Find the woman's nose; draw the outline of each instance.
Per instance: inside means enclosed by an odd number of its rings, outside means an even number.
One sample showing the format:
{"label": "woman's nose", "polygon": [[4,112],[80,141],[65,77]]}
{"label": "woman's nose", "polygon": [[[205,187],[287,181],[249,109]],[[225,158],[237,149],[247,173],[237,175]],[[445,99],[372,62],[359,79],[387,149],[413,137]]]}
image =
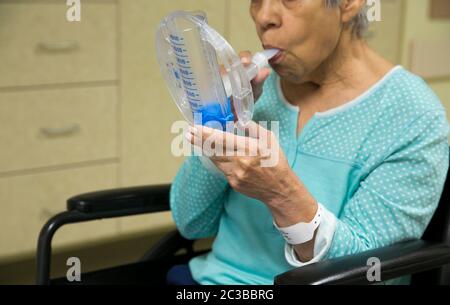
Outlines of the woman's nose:
{"label": "woman's nose", "polygon": [[262,0],[259,6],[256,11],[255,20],[262,30],[266,31],[270,29],[279,27],[281,24],[281,17],[280,13],[279,0]]}

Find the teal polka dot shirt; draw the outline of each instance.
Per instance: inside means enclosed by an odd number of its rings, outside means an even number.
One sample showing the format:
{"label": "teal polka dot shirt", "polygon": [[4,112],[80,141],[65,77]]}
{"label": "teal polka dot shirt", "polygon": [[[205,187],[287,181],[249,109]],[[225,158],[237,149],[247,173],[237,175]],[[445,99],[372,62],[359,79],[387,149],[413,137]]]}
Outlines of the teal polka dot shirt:
{"label": "teal polka dot shirt", "polygon": [[187,158],[173,181],[170,196],[172,215],[181,234],[189,240],[216,236],[211,251],[190,260],[189,266],[195,280],[202,284],[272,284],[275,276],[291,269],[315,262],[355,253],[421,237],[438,204],[448,170],[449,156],[448,140],[449,128],[445,110],[440,101],[422,79],[398,65],[364,94],[340,107],[314,115],[297,138],[297,123],[300,109],[288,103],[282,94],[279,77],[273,72],[264,85],[264,93],[255,106],[254,121],[279,121],[279,142],[292,169],[320,204],[323,210],[322,222],[317,231],[313,260],[303,263],[298,260],[293,249],[283,238],[274,226],[271,214],[262,202],[235,192],[228,184],[224,177],[207,169],[197,155]]}

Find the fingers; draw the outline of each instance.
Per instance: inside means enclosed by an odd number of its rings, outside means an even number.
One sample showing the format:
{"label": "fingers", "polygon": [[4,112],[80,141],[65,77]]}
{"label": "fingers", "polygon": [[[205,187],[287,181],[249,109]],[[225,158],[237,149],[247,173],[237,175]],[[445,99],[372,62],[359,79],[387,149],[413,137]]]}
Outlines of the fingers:
{"label": "fingers", "polygon": [[267,68],[262,68],[264,69],[260,70],[256,77],[252,80],[252,83],[258,85],[262,85],[264,82],[269,76],[271,72],[271,69]]}
{"label": "fingers", "polygon": [[[261,95],[262,93],[263,86],[265,81],[271,73],[271,69],[267,68],[264,68],[259,71],[256,77],[252,80],[251,81],[252,88],[255,101],[257,101]],[[242,51],[239,55],[241,59],[241,61],[244,66],[245,67],[249,66],[252,61],[252,53],[249,51]]]}
{"label": "fingers", "polygon": [[249,66],[252,60],[252,53],[250,51],[246,50],[247,51],[241,51],[239,54],[240,59],[241,57],[241,61],[244,66],[245,67]]}
{"label": "fingers", "polygon": [[262,90],[264,83],[269,76],[271,72],[272,71],[268,68],[264,68],[260,70],[257,75],[251,82],[252,87],[255,94],[259,99],[259,96],[262,92]]}
{"label": "fingers", "polygon": [[270,155],[273,149],[279,146],[277,139],[273,132],[267,129],[253,121],[250,121],[246,126],[242,127],[238,127],[240,132],[244,132],[246,136],[250,137],[255,139],[257,150],[259,155],[265,157]]}
{"label": "fingers", "polygon": [[[194,126],[189,126],[189,129],[185,136],[188,141],[192,144],[202,149],[203,153],[210,157],[215,155],[218,156],[225,156],[225,149],[228,141],[228,148],[234,146],[230,144],[232,134],[225,133],[221,131],[207,127],[198,125]],[[211,151],[216,152],[213,155]]]}
{"label": "fingers", "polygon": [[220,130],[214,129],[204,126],[197,125],[193,127],[189,127],[189,131],[186,135],[186,139],[192,144],[201,148],[204,153],[209,157],[215,156],[219,157],[226,156],[237,156],[249,154],[256,155],[257,144],[256,139],[242,136],[235,135],[231,133],[224,132]]}
{"label": "fingers", "polygon": [[243,132],[247,136],[260,139],[261,138],[271,137],[271,132],[263,127],[257,123],[253,121],[250,121],[244,126],[243,127],[239,125],[238,126],[239,131]]}
{"label": "fingers", "polygon": [[232,166],[232,164],[240,161],[242,157],[255,157],[265,161],[268,157],[270,163],[273,155],[278,156],[278,152],[279,146],[275,136],[272,132],[252,121],[243,129],[248,136],[242,136],[229,133],[199,125],[189,127],[189,131],[186,134],[186,139],[192,144],[201,149],[203,155],[210,158],[219,169],[226,174]]}

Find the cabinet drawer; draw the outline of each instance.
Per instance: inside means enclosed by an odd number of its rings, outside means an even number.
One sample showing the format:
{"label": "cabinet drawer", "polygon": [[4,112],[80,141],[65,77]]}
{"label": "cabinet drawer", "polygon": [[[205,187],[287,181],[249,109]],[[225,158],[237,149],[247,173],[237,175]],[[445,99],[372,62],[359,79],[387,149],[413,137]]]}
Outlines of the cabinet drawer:
{"label": "cabinet drawer", "polygon": [[0,93],[0,173],[4,172],[102,159],[117,157],[116,136],[116,87],[101,87],[13,92]]}
{"label": "cabinet drawer", "polygon": [[[80,193],[113,188],[117,186],[117,164],[107,164],[83,168],[4,178],[0,178],[0,258],[11,258],[18,255],[35,251],[39,232],[43,225],[52,215],[64,211],[66,207],[66,200],[70,197]],[[117,220],[106,220],[66,226],[56,233],[54,245],[58,247],[80,242],[90,241],[107,236],[113,236],[117,234]]]}
{"label": "cabinet drawer", "polygon": [[0,30],[0,56],[1,60],[0,73],[0,87],[88,81],[116,79],[116,5],[112,1],[97,2],[81,1],[81,22],[67,22],[66,15],[68,8],[65,1],[19,1],[15,3],[0,1],[0,19],[2,23]]}

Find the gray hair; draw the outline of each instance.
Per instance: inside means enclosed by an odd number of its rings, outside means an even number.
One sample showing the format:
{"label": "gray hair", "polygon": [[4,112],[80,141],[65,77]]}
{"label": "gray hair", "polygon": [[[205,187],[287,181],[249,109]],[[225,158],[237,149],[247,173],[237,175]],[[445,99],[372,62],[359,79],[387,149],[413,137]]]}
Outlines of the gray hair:
{"label": "gray hair", "polygon": [[[357,14],[351,22],[351,24],[353,32],[358,38],[362,38],[368,28],[369,24],[369,22],[367,16],[367,7],[366,4],[362,10]],[[336,7],[340,5],[341,0],[325,0],[326,2],[327,7]]]}

